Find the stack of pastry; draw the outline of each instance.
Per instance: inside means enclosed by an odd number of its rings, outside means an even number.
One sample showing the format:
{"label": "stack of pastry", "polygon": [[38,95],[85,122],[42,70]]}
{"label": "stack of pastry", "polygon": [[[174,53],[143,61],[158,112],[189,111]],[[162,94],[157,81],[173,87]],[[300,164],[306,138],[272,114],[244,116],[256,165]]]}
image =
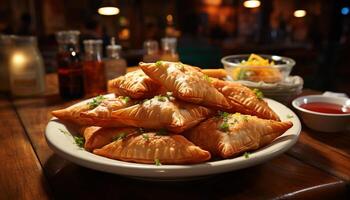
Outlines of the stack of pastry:
{"label": "stack of pastry", "polygon": [[250,89],[239,84],[221,80],[214,77],[221,72],[213,70],[205,71],[199,68],[180,63],[161,61],[155,63],[140,63],[140,69],[110,81],[108,85],[109,89],[114,95],[96,97],[86,104],[79,103],[64,109],[53,111],[53,115],[63,121],[73,123],[83,128],[81,133],[85,139],[84,148],[92,153],[113,159],[131,162],[142,163],[182,164],[201,163],[214,158],[231,158],[249,151],[253,151],[270,143],[276,138],[281,135],[293,125],[290,121],[281,122],[277,115],[260,96]]}

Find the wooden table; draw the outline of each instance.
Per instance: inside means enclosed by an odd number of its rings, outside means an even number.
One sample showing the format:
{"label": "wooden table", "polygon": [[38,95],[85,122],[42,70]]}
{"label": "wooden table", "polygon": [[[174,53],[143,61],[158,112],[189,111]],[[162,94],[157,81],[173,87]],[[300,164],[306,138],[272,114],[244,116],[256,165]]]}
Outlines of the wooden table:
{"label": "wooden table", "polygon": [[[44,128],[51,117],[50,112],[55,109],[67,106],[74,102],[64,102],[59,98],[57,88],[57,78],[55,74],[46,75],[47,81],[47,94],[43,97],[20,99],[11,99],[5,96],[0,98],[0,124],[1,128],[0,141],[0,199],[103,199],[107,198],[116,199],[242,199],[280,199],[291,198],[314,199],[347,199],[349,195],[350,167],[350,132],[328,134],[313,131],[303,126],[302,132],[298,142],[288,152],[262,164],[245,169],[188,182],[149,182],[131,179],[124,177],[92,170],[77,165],[63,159],[51,151],[44,138]],[[306,90],[304,94],[311,92]]]}

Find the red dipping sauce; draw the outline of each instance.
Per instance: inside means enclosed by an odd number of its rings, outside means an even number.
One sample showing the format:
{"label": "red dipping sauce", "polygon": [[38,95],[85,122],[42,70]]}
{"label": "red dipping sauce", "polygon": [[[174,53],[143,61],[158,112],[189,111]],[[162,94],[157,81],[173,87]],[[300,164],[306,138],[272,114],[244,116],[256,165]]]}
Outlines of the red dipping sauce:
{"label": "red dipping sauce", "polygon": [[301,104],[300,107],[311,111],[323,113],[334,114],[350,114],[350,110],[348,107],[344,107],[340,105],[331,103],[321,102],[309,102],[311,103]]}

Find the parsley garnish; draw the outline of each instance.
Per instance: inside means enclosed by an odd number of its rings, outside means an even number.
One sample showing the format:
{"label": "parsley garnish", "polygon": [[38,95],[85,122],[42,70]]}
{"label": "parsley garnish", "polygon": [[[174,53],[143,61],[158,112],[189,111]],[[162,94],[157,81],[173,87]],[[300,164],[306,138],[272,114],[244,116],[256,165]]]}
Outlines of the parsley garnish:
{"label": "parsley garnish", "polygon": [[262,92],[263,91],[258,90],[260,89],[254,88],[253,91],[257,97],[257,98],[261,100],[261,98],[262,100],[264,96]]}
{"label": "parsley garnish", "polygon": [[75,143],[78,147],[83,148],[85,141],[84,137],[78,136],[73,136]]}
{"label": "parsley garnish", "polygon": [[158,61],[154,64],[158,67],[161,67],[162,66],[162,62],[160,61]]}
{"label": "parsley garnish", "polygon": [[163,96],[154,96],[156,97],[158,101],[165,102],[167,97]]}
{"label": "parsley garnish", "polygon": [[87,103],[90,107],[90,109],[96,108],[101,102],[102,104],[102,101],[106,99],[103,95],[99,95],[101,96],[98,96],[92,99],[92,101]]}
{"label": "parsley garnish", "polygon": [[142,137],[146,140],[148,141],[149,140],[149,136],[146,134],[142,134]]}
{"label": "parsley garnish", "polygon": [[155,160],[154,158],[155,165],[158,166],[162,165],[159,159],[157,157]]}
{"label": "parsley garnish", "polygon": [[126,133],[124,132],[122,132],[112,138],[114,142],[115,141],[120,140],[121,138],[121,140],[125,138],[126,137]]}
{"label": "parsley garnish", "polygon": [[131,97],[126,96],[124,97],[122,97],[122,99],[124,102],[125,103],[129,102],[130,98]]}
{"label": "parsley garnish", "polygon": [[66,135],[71,135],[68,131],[61,129],[59,129],[60,132]]}
{"label": "parsley garnish", "polygon": [[166,129],[162,128],[157,132],[156,131],[156,135],[167,135],[168,134]]}
{"label": "parsley garnish", "polygon": [[209,76],[205,74],[204,76],[204,80],[208,81],[210,84],[212,80],[211,80]]}
{"label": "parsley garnish", "polygon": [[218,111],[218,113],[220,116],[221,117],[224,119],[228,119],[227,118],[229,115],[229,113],[221,111]]}
{"label": "parsley garnish", "polygon": [[248,159],[250,155],[250,153],[246,152],[242,155],[247,159]]}
{"label": "parsley garnish", "polygon": [[219,127],[220,130],[224,132],[230,131],[229,130],[229,124],[227,122],[223,122]]}
{"label": "parsley garnish", "polygon": [[248,121],[248,117],[244,115],[243,114],[242,118],[246,123]]}
{"label": "parsley garnish", "polygon": [[288,113],[286,117],[289,119],[293,118],[294,116],[289,114]]}

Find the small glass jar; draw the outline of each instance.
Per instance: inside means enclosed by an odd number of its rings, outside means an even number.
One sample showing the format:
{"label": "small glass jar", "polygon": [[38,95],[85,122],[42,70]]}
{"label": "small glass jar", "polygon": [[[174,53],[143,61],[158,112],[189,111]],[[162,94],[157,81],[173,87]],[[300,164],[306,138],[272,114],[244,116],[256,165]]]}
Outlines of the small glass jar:
{"label": "small glass jar", "polygon": [[83,66],[82,66],[80,53],[79,48],[79,36],[80,32],[71,30],[72,31],[61,31],[56,33],[56,39],[58,43],[58,51],[56,59],[58,66],[59,91],[62,98],[69,99],[80,98],[84,96]]}
{"label": "small glass jar", "polygon": [[114,38],[111,39],[111,44],[106,47],[107,54],[107,58],[104,60],[106,76],[107,80],[110,80],[116,78],[125,74],[126,72],[127,65],[126,60],[122,58],[120,54],[121,50],[121,46],[120,45],[116,45],[115,42]]}
{"label": "small glass jar", "polygon": [[106,92],[107,82],[106,83],[105,69],[104,64],[102,60],[102,40],[85,40],[83,41],[84,45],[85,55],[83,67],[84,69],[84,84],[85,92],[88,97],[92,96],[96,96]]}
{"label": "small glass jar", "polygon": [[10,36],[12,41],[12,46],[9,53],[9,72],[10,86],[12,95],[17,96],[34,96],[41,95],[45,92],[45,88],[44,69],[43,59],[37,46],[37,41],[36,37],[30,36],[16,36],[12,35],[14,36]]}
{"label": "small glass jar", "polygon": [[155,62],[159,60],[160,60],[159,50],[159,46],[157,41],[153,40],[146,40],[143,45],[144,47],[145,53],[143,57],[143,62],[150,63]]}
{"label": "small glass jar", "polygon": [[177,39],[175,38],[162,38],[161,43],[162,41],[162,51],[161,60],[165,61],[178,62],[179,60],[179,56],[177,53],[176,49],[177,43]]}

